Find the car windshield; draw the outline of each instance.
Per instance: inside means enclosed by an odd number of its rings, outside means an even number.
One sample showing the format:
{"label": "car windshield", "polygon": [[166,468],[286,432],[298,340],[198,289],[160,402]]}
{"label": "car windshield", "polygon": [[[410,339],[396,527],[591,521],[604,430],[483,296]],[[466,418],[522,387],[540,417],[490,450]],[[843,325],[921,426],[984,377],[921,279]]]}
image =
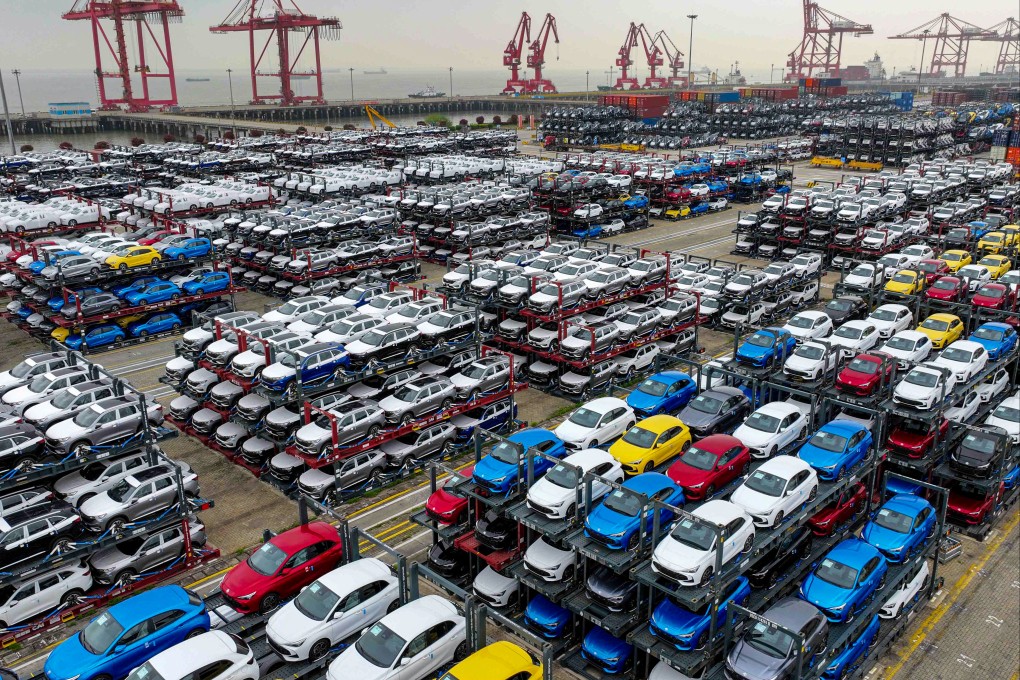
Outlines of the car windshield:
{"label": "car windshield", "polygon": [[629,429],[622,440],[639,448],[647,449],[652,447],[658,435],[651,431],[636,426]]}
{"label": "car windshield", "polygon": [[913,522],[912,518],[906,515],[884,507],[880,509],[875,517],[874,522],[879,526],[897,533],[905,534],[910,532]]}
{"label": "car windshield", "polygon": [[788,657],[793,644],[793,639],[790,635],[778,628],[762,622],[757,622],[744,634],[744,641],[750,646],[756,650],[774,658],[783,659]]}
{"label": "car windshield", "polygon": [[980,289],[980,295],[984,297],[995,298],[997,299],[1005,296],[1005,289],[997,286],[984,285]]}
{"label": "car windshield", "polygon": [[961,447],[969,452],[976,452],[990,457],[995,452],[995,439],[990,436],[976,435],[970,432],[966,437]]}
{"label": "car windshield", "polygon": [[127,676],[127,680],[164,680],[162,676],[156,671],[150,662],[146,662],[133,671]]}
{"label": "car windshield", "polygon": [[717,533],[710,525],[704,522],[697,522],[689,518],[685,518],[678,523],[671,533],[672,538],[683,545],[703,551],[707,551],[711,549],[715,541]]}
{"label": "car windshield", "polygon": [[639,513],[643,505],[640,495],[623,491],[616,489],[607,498],[603,504],[606,508],[624,516],[631,517],[636,517]]}
{"label": "car windshield", "polygon": [[802,315],[798,315],[793,317],[788,321],[788,325],[795,328],[809,329],[813,327],[814,319]]}
{"label": "car windshield", "polygon": [[810,360],[821,360],[824,356],[825,352],[825,348],[820,345],[808,344],[798,346],[793,355]]}
{"label": "car windshield", "polygon": [[811,437],[809,444],[817,448],[827,451],[839,453],[844,452],[848,439],[840,435],[825,431],[819,431]]}
{"label": "car windshield", "polygon": [[265,543],[248,558],[247,563],[255,572],[264,576],[270,576],[275,574],[287,557],[287,554],[281,549],[270,542]]}
{"label": "car windshield", "polygon": [[579,407],[570,417],[568,421],[585,428],[594,428],[598,423],[603,414],[591,410],[584,407]]}
{"label": "car windshield", "polygon": [[842,326],[834,332],[834,336],[854,340],[860,339],[863,333],[863,329],[850,326]]}
{"label": "car windshield", "polygon": [[881,321],[895,321],[897,317],[897,312],[891,309],[883,308],[877,308],[869,317]]}
{"label": "car windshield", "polygon": [[690,404],[691,409],[701,412],[714,415],[719,413],[723,405],[722,401],[706,394],[701,394],[693,400]]}
{"label": "car windshield", "polygon": [[852,360],[848,366],[849,370],[869,375],[872,375],[878,372],[880,364],[872,360],[857,357]]}
{"label": "car windshield", "polygon": [[744,484],[747,488],[771,497],[777,497],[781,496],[786,486],[787,480],[759,469],[747,478]]}
{"label": "car windshield", "polygon": [[780,422],[779,418],[763,413],[759,411],[752,414],[745,420],[744,425],[753,429],[768,433],[775,433],[778,429]]}
{"label": "car windshield", "polygon": [[304,615],[312,620],[323,621],[330,615],[339,600],[339,596],[320,582],[316,581],[302,590],[295,600],[295,607]]}
{"label": "car windshield", "polygon": [[774,338],[772,335],[768,335],[761,333],[755,333],[747,339],[746,343],[753,346],[766,348],[772,346],[774,342]]}
{"label": "car windshield", "polygon": [[11,375],[16,378],[23,378],[27,376],[33,368],[35,368],[36,364],[24,361],[14,367],[10,372]]}
{"label": "car windshield", "polygon": [[103,410],[96,408],[88,408],[77,415],[73,420],[75,424],[85,428],[88,428],[92,426],[104,412]]}
{"label": "car windshield", "polygon": [[545,479],[557,486],[568,489],[575,489],[578,482],[578,474],[575,468],[562,464],[557,464],[546,473]]}
{"label": "car windshield", "polygon": [[329,329],[333,333],[341,336],[345,336],[349,334],[354,326],[357,322],[354,322],[345,320],[341,320],[333,324]]}
{"label": "car windshield", "polygon": [[488,367],[487,365],[474,363],[464,368],[461,372],[463,376],[472,379],[481,379],[485,373]]}
{"label": "car windshield", "polygon": [[390,668],[397,657],[404,648],[406,641],[391,630],[381,622],[377,622],[365,634],[361,636],[355,644],[356,649],[363,658],[375,666],[382,668]]}
{"label": "car windshield", "polygon": [[972,352],[954,346],[950,346],[941,353],[941,358],[948,361],[963,363],[969,363],[972,359]]}
{"label": "car windshield", "polygon": [[394,391],[393,396],[395,399],[406,402],[413,402],[418,398],[420,387],[409,384],[406,384],[399,387]]}
{"label": "car windshield", "polygon": [[853,588],[856,582],[858,571],[851,567],[827,558],[826,557],[815,571],[815,575],[822,580],[835,586],[842,589],[849,589]]}
{"label": "car windshield", "polygon": [[893,278],[894,282],[908,284],[913,283],[915,279],[915,275],[910,272],[898,272]]}
{"label": "car windshield", "polygon": [[692,446],[688,451],[681,456],[681,460],[686,464],[694,468],[701,470],[712,470],[717,460],[716,455],[694,446]]}
{"label": "car windshield", "polygon": [[124,630],[120,623],[114,618],[110,612],[104,612],[91,622],[86,627],[80,634],[79,639],[85,649],[92,654],[96,655],[104,653],[120,635]]}
{"label": "car windshield", "polygon": [[1009,422],[1015,423],[1020,422],[1020,408],[1011,406],[1005,403],[1001,403],[993,412],[992,417]]}
{"label": "car windshield", "polygon": [[518,465],[518,452],[520,449],[520,445],[509,441],[502,441],[494,446],[491,452],[491,456],[498,461],[511,465]]}
{"label": "car windshield", "polygon": [[866,277],[872,276],[874,270],[872,266],[866,265],[862,265],[855,268],[851,271],[851,275]]}
{"label": "car windshield", "polygon": [[29,390],[34,393],[42,393],[52,384],[53,379],[45,374],[42,374],[32,379],[28,386]]}
{"label": "car windshield", "polygon": [[382,345],[386,337],[385,333],[373,330],[361,337],[361,342],[370,346],[376,347]]}
{"label": "car windshield", "polygon": [[948,330],[950,322],[936,319],[928,318],[921,325],[922,328],[939,332],[944,332]]}
{"label": "car windshield", "polygon": [[750,286],[754,285],[755,281],[753,277],[742,275],[738,275],[733,279],[733,283],[739,286]]}
{"label": "car windshield", "polygon": [[826,308],[834,311],[843,312],[849,311],[852,307],[851,301],[835,299],[826,304]]}
{"label": "car windshield", "polygon": [[919,386],[929,388],[933,388],[937,386],[939,382],[939,374],[931,371],[923,370],[911,370],[904,379],[908,383]]}
{"label": "car windshield", "polygon": [[651,378],[649,378],[642,381],[637,387],[637,391],[657,397],[663,396],[668,388],[667,384]]}

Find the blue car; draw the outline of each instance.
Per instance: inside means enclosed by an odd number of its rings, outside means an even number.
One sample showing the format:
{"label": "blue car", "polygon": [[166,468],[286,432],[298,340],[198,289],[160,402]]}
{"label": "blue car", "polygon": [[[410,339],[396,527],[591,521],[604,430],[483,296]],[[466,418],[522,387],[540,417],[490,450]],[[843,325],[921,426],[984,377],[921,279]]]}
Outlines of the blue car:
{"label": "blue car", "polygon": [[208,238],[200,237],[187,240],[180,244],[166,248],[163,252],[163,257],[167,259],[184,260],[188,258],[193,258],[202,257],[209,254],[213,248],[211,242]]}
{"label": "blue car", "polygon": [[43,269],[56,261],[67,257],[81,255],[81,253],[77,250],[61,250],[49,254],[50,263],[49,264],[44,260],[37,260],[32,262],[28,265],[28,269],[33,273],[39,274]]}
{"label": "blue car", "polygon": [[738,347],[735,357],[738,362],[756,367],[767,367],[778,361],[781,362],[791,355],[797,343],[796,338],[786,330],[774,327],[768,327],[757,331],[748,338]]}
{"label": "blue car", "polygon": [[703,201],[690,206],[691,215],[695,215],[705,213],[709,211],[709,206],[707,202]]}
{"label": "blue car", "polygon": [[181,297],[182,293],[181,289],[175,284],[167,281],[152,284],[140,290],[133,290],[128,292],[123,295],[124,299],[133,305],[145,305],[162,302]]}
{"label": "blue car", "polygon": [[641,418],[664,413],[675,413],[687,405],[697,392],[697,385],[690,376],[680,371],[663,371],[647,377],[627,396],[626,402]]}
{"label": "blue car", "polygon": [[118,325],[111,323],[99,325],[86,329],[84,336],[77,334],[69,335],[63,343],[72,350],[80,350],[84,346],[93,349],[118,343],[126,338],[126,334]]}
{"label": "blue car", "polygon": [[857,638],[848,642],[844,648],[837,655],[821,676],[823,680],[838,680],[859,668],[868,655],[871,648],[875,643],[880,629],[880,620],[877,613]]}
{"label": "blue car", "polygon": [[979,220],[968,222],[966,226],[970,228],[970,234],[971,238],[979,239],[986,235],[990,230],[989,223]]}
{"label": "blue car", "polygon": [[867,427],[859,423],[843,420],[834,420],[822,426],[800,450],[798,456],[814,468],[822,481],[833,481],[842,478],[846,472],[866,458],[873,443],[873,436]]}
{"label": "blue car", "polygon": [[16,314],[20,319],[24,320],[31,316],[31,315],[35,313],[33,309],[26,305],[23,305],[17,310]]}
{"label": "blue car", "polygon": [[861,538],[880,550],[889,562],[900,563],[922,548],[927,539],[933,535],[936,529],[936,516],[933,506],[925,499],[912,494],[894,495],[876,511],[861,533]]}
{"label": "blue car", "polygon": [[192,281],[185,282],[182,287],[184,292],[188,295],[202,295],[206,293],[214,292],[227,289],[230,284],[230,276],[228,272],[216,271],[207,273]]}
{"label": "blue car", "polygon": [[851,538],[842,541],[830,550],[817,564],[801,584],[799,596],[819,608],[831,623],[848,623],[863,609],[883,585],[888,568],[886,559],[877,548],[862,540]]}
{"label": "blue car", "polygon": [[914,483],[907,479],[900,477],[891,477],[886,479],[886,492],[894,494],[910,494],[919,495],[923,493],[924,489],[919,483]]}
{"label": "blue car", "polygon": [[144,276],[135,279],[128,284],[111,288],[111,292],[122,298],[129,292],[143,289],[148,286],[163,281],[160,277],[152,276]]}
{"label": "blue car", "polygon": [[628,198],[624,203],[626,208],[641,208],[646,207],[649,203],[648,197],[643,195],[635,195]]}
{"label": "blue car", "polygon": [[707,182],[710,192],[715,193],[725,192],[729,190],[729,186],[727,182],[718,180],[715,180]]}
{"label": "blue car", "polygon": [[545,639],[558,639],[566,633],[572,618],[570,611],[554,603],[540,593],[532,598],[524,612],[524,622],[527,627]]}
{"label": "blue car", "polygon": [[[506,494],[518,486],[518,449],[515,443],[526,451],[535,448],[550,456],[559,459],[566,455],[565,443],[549,430],[537,428],[529,428],[510,435],[507,441],[502,441],[494,446],[489,454],[481,459],[475,466],[473,476],[475,483],[496,494]],[[554,465],[549,459],[541,456],[534,456],[534,478],[538,477]],[[526,474],[526,456],[522,461],[520,472]]]}
{"label": "blue car", "polygon": [[289,389],[296,390],[296,378],[298,375],[302,385],[311,386],[323,383],[334,377],[342,369],[350,366],[350,356],[343,346],[330,343],[316,343],[283,354],[277,361],[264,369],[259,380],[265,388],[277,392],[284,392]]}
{"label": "blue car", "polygon": [[610,674],[622,673],[629,663],[633,654],[633,646],[611,635],[600,627],[594,627],[585,637],[581,647],[581,656],[590,663],[598,667],[604,672]]}
{"label": "blue car", "polygon": [[1007,473],[1003,479],[1003,485],[1006,490],[1010,490],[1014,488],[1020,480],[1020,462]]}
{"label": "blue car", "polygon": [[[96,293],[103,292],[103,289],[98,287],[87,287],[79,290],[74,293],[69,293],[67,303],[73,306],[76,302],[77,296],[81,295],[85,297]],[[54,312],[59,312],[63,307],[65,303],[63,295],[57,295],[50,298],[47,302],[47,306]]]}
{"label": "blue car", "polygon": [[44,672],[48,680],[96,680],[103,677],[115,680],[125,678],[131,671],[159,653],[179,643],[191,635],[208,631],[210,627],[209,615],[201,598],[177,585],[159,587],[136,595],[111,607],[92,620],[81,632],[65,640],[52,650],[45,663]]}
{"label": "blue car", "polygon": [[[666,597],[654,610],[650,621],[649,630],[652,634],[683,651],[702,649],[707,644],[711,621],[711,602],[706,603],[695,612],[675,603],[670,597]],[[719,605],[716,629],[716,634],[720,637],[724,634],[728,608],[731,602],[741,606],[752,592],[747,577],[741,576],[727,586]]]}
{"label": "blue car", "polygon": [[145,320],[130,323],[127,327],[128,334],[132,337],[143,337],[180,328],[183,324],[177,314],[170,312],[153,314]]}
{"label": "blue car", "polygon": [[602,235],[603,227],[601,224],[593,224],[586,227],[580,227],[573,230],[572,235],[577,238],[597,238]]}
{"label": "blue car", "polygon": [[478,427],[491,432],[500,432],[507,428],[517,417],[517,406],[516,401],[505,400],[482,406],[476,407],[464,413],[454,416],[450,422],[457,428],[456,437],[458,442],[466,442],[472,438]]}
{"label": "blue car", "polygon": [[981,344],[988,352],[989,360],[994,361],[1014,351],[1018,344],[1018,335],[1016,330],[1009,324],[998,322],[988,322],[979,326],[967,339]]}
{"label": "blue car", "polygon": [[[643,503],[637,495],[614,489],[587,517],[584,526],[584,534],[614,550],[632,549],[637,547],[640,533]],[[630,478],[623,483],[622,487],[650,499],[655,498],[666,504],[676,507],[683,506],[685,500],[682,488],[662,473],[647,472]],[[652,511],[649,507],[643,511],[645,537],[650,539],[654,524]],[[665,530],[667,524],[674,519],[674,512],[665,508],[659,508],[659,526]]]}

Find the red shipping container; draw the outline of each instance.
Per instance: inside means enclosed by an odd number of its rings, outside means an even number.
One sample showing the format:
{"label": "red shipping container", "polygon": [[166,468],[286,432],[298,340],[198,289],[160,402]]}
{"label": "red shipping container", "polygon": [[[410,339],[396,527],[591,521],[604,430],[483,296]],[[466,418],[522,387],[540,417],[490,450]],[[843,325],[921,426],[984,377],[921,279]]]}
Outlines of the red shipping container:
{"label": "red shipping container", "polygon": [[1020,167],[1020,147],[1009,147],[1006,151],[1005,160],[1016,168],[1016,167]]}

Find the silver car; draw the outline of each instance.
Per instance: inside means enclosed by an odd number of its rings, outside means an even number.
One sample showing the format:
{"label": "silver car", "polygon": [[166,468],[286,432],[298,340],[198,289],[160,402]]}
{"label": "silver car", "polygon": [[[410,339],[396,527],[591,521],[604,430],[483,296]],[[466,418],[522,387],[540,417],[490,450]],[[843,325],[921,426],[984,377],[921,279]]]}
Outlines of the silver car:
{"label": "silver car", "polygon": [[510,376],[510,359],[504,355],[496,354],[483,357],[473,362],[451,377],[457,398],[462,400],[467,399],[473,400],[481,394],[497,390],[507,384]]}
{"label": "silver car", "polygon": [[377,480],[387,464],[387,457],[381,449],[372,449],[333,464],[304,471],[298,479],[299,490],[315,499],[331,505],[336,501],[336,489],[354,489],[367,485],[370,481]]}
{"label": "silver car", "polygon": [[455,385],[446,378],[432,377],[413,381],[398,388],[390,395],[381,400],[379,405],[385,413],[386,420],[391,423],[407,424],[418,418],[435,411],[448,409],[453,403],[455,396]]}
{"label": "silver car", "polygon": [[49,426],[56,422],[73,416],[91,404],[114,396],[114,388],[110,381],[103,378],[98,380],[83,382],[78,382],[49,396],[47,400],[36,404],[26,409],[23,414],[24,420],[41,431],[45,431]]}
{"label": "silver car", "polygon": [[150,467],[147,454],[140,453],[117,459],[109,459],[93,462],[78,470],[62,477],[55,482],[54,490],[58,498],[78,507],[85,501],[99,493],[111,488],[129,475]]}
{"label": "silver car", "polygon": [[[175,468],[167,462],[127,476],[113,487],[83,502],[78,509],[86,528],[99,533],[120,528],[129,523],[157,515],[177,504],[179,499]],[[185,496],[197,497],[200,493],[196,474],[185,464],[181,464]]]}
{"label": "silver car", "polygon": [[146,415],[141,413],[139,402],[132,398],[116,397],[92,404],[72,418],[58,421],[45,431],[46,446],[57,455],[65,455],[74,451],[85,452],[92,447],[126,439],[141,431],[143,424],[142,418],[146,416],[151,423],[158,425],[163,422],[163,406],[157,402],[148,402]]}
{"label": "silver car", "polygon": [[[385,415],[379,405],[372,401],[364,400],[357,403],[347,403],[330,410],[336,419],[337,439],[335,445],[352,444],[364,439],[374,437],[385,425]],[[333,443],[332,426],[327,418],[322,416],[301,427],[295,434],[296,448],[305,455],[320,455]]]}
{"label": "silver car", "polygon": [[[177,560],[184,552],[185,545],[183,531],[179,525],[148,536],[138,536],[113,546],[101,550],[88,559],[94,580],[101,585],[127,585],[140,574],[148,572]],[[204,546],[206,542],[205,526],[194,515],[188,521],[191,546]]]}
{"label": "silver car", "polygon": [[379,448],[384,453],[389,466],[395,468],[402,467],[405,463],[432,455],[441,451],[445,453],[451,449],[458,430],[454,426],[448,423],[440,423],[424,429],[414,431],[390,441],[383,443]]}

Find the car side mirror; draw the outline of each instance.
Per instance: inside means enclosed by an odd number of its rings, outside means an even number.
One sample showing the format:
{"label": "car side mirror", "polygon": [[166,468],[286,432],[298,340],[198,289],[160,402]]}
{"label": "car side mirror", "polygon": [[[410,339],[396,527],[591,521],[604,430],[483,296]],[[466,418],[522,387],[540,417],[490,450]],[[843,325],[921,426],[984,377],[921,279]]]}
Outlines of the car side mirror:
{"label": "car side mirror", "polygon": [[409,657],[403,657],[400,661],[399,665],[401,666],[405,666],[409,664],[411,662],[411,658]]}
{"label": "car side mirror", "polygon": [[367,634],[368,633],[370,629],[369,627],[366,627],[362,629],[360,634],[363,636]]}
{"label": "car side mirror", "polygon": [[127,644],[117,644],[111,648],[111,649],[108,653],[109,655],[113,655],[121,653],[126,649]]}
{"label": "car side mirror", "polygon": [[340,619],[346,613],[343,611],[338,611],[334,613],[333,618],[336,619]]}

